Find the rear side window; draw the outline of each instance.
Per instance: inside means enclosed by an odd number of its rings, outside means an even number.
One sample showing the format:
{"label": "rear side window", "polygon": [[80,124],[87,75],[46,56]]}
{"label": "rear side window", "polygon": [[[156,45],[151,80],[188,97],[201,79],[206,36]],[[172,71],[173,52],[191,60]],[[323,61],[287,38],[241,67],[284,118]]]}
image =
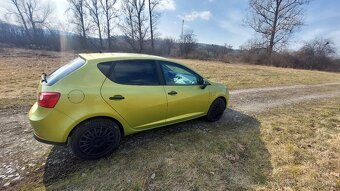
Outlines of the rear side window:
{"label": "rear side window", "polygon": [[61,67],[52,73],[47,77],[47,85],[50,86],[54,84],[63,78],[67,76],[73,72],[78,69],[85,64],[85,60],[81,58],[76,58],[67,64]]}
{"label": "rear side window", "polygon": [[121,61],[115,62],[114,70],[113,71],[110,76],[110,80],[120,84],[131,85],[160,85],[156,67],[154,61],[150,60],[128,60],[126,61]]}
{"label": "rear side window", "polygon": [[111,68],[113,65],[113,63],[111,62],[102,62],[104,63],[99,63],[97,66],[100,71],[107,77],[111,76],[110,75]]}

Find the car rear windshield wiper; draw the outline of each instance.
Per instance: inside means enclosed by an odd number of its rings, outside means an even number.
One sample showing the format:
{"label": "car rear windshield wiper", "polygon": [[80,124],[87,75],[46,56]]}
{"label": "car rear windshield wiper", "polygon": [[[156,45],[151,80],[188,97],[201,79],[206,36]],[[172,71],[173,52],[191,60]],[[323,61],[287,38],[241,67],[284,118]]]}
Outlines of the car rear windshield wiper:
{"label": "car rear windshield wiper", "polygon": [[46,82],[47,84],[47,74],[46,73],[42,73],[41,78],[41,82]]}

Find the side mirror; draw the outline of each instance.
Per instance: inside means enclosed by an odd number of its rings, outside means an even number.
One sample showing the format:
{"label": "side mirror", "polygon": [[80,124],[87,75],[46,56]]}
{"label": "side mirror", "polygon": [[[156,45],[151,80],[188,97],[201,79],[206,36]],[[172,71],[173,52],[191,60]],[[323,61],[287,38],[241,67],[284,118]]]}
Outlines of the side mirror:
{"label": "side mirror", "polygon": [[205,79],[203,79],[202,82],[202,84],[200,88],[203,89],[205,89],[209,84],[209,82]]}

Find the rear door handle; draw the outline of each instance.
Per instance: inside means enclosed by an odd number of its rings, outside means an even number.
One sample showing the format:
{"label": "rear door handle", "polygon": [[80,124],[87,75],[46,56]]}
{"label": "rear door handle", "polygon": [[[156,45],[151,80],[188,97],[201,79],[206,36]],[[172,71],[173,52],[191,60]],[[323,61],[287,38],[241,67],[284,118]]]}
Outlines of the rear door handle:
{"label": "rear door handle", "polygon": [[176,95],[178,93],[176,91],[172,91],[167,94],[169,95]]}
{"label": "rear door handle", "polygon": [[108,98],[111,100],[122,100],[126,98],[121,95],[113,95],[115,96]]}

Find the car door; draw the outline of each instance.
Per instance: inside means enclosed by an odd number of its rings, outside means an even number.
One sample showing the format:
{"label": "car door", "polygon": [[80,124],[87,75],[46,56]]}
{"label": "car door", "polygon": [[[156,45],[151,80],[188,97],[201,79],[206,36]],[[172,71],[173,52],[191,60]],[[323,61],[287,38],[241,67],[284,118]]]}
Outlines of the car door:
{"label": "car door", "polygon": [[164,87],[166,94],[168,102],[167,116],[166,123],[168,124],[186,120],[198,117],[205,115],[208,109],[209,96],[210,96],[209,88],[202,89],[203,78],[193,71],[188,68],[181,65],[169,62],[161,61],[160,64],[165,83]]}
{"label": "car door", "polygon": [[167,107],[167,102],[164,88],[160,82],[160,77],[154,61],[150,60],[128,60],[126,61],[117,61],[113,62],[113,68],[110,76],[104,82],[101,89],[101,94],[105,101],[124,118],[131,127],[137,129],[145,129],[157,126],[161,126],[165,123]]}

